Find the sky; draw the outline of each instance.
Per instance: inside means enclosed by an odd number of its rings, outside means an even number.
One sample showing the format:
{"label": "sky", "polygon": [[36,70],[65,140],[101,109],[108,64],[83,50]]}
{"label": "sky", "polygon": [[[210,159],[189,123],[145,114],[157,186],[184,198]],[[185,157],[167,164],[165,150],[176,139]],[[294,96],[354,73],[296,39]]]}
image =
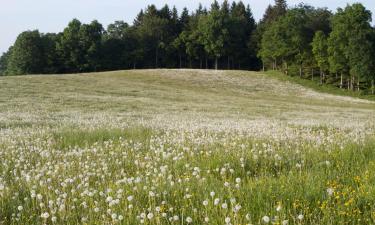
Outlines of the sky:
{"label": "sky", "polygon": [[[85,23],[89,22],[96,19],[105,26],[117,20],[122,20],[131,23],[140,10],[151,4],[161,7],[166,4],[171,6],[175,5],[180,11],[184,7],[194,10],[198,7],[199,3],[205,6],[209,7],[213,0],[151,0],[147,1],[141,0],[0,0],[0,53],[4,52],[13,44],[16,39],[18,34],[24,31],[37,29],[41,32],[45,33],[50,32],[61,32],[74,17]],[[292,6],[301,2],[318,7],[327,7],[332,10],[336,10],[339,7],[345,7],[347,3],[361,2],[368,9],[375,13],[375,0],[369,0],[288,0],[288,5]],[[274,1],[272,0],[243,0],[244,3],[250,5],[256,20],[261,19],[266,7]]]}

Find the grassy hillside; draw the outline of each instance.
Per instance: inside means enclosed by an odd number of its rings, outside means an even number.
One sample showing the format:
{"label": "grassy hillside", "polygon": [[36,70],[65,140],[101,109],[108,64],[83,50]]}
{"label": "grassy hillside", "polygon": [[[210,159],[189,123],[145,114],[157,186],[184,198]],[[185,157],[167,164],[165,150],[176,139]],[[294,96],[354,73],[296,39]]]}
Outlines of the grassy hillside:
{"label": "grassy hillside", "polygon": [[295,83],[261,73],[237,71],[171,70],[139,70],[75,75],[0,77],[0,156],[3,160],[0,166],[0,224],[75,224],[79,223],[96,224],[252,224],[265,223],[286,224],[375,224],[375,169],[375,102],[367,100],[318,92]]}
{"label": "grassy hillside", "polygon": [[298,85],[273,79],[260,73],[250,72],[237,72],[186,70],[142,70],[140,71],[114,72],[91,74],[44,76],[26,76],[0,78],[1,123],[3,127],[14,122],[37,123],[57,122],[61,119],[75,119],[77,114],[83,117],[107,116],[125,121],[130,118],[140,119],[160,117],[164,116],[173,117],[180,121],[181,116],[192,118],[236,120],[270,119],[294,122],[312,120],[317,123],[340,121],[348,117],[356,117],[346,122],[352,122],[361,118],[369,118],[375,107],[375,103],[364,100],[318,93]]}

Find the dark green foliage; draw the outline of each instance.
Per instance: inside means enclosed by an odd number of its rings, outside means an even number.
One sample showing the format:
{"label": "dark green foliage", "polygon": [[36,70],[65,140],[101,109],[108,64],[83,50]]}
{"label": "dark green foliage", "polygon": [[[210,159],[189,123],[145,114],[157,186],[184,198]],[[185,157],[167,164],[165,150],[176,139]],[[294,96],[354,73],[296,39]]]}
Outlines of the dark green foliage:
{"label": "dark green foliage", "polygon": [[103,32],[104,30],[101,24],[95,21],[89,24],[81,24],[81,22],[76,19],[69,23],[68,27],[64,30],[57,45],[57,51],[64,63],[62,68],[63,72],[84,72],[97,71],[100,66],[100,62],[101,56],[100,56],[102,41]]}
{"label": "dark green foliage", "polygon": [[[351,33],[348,37],[347,55],[349,60],[350,74],[353,78],[353,82],[357,78],[357,89],[360,90],[360,82],[368,82],[369,78],[372,74],[371,67],[371,61],[375,59],[372,58],[372,46],[371,42],[372,29],[370,24],[371,20],[371,12],[365,9],[364,5],[358,4],[354,4],[351,6],[346,7],[345,11],[347,15],[348,21],[348,27]],[[352,84],[352,89],[354,88],[354,84]]]}
{"label": "dark green foliage", "polygon": [[[196,11],[191,13],[185,8],[180,15],[175,7],[171,8],[167,5],[159,9],[154,5],[150,5],[138,14],[132,25],[126,23],[122,21],[117,21],[109,25],[105,31],[101,24],[95,21],[89,24],[83,24],[77,19],[72,20],[62,32],[57,34],[34,34],[35,38],[23,45],[27,48],[18,47],[24,38],[21,35],[13,54],[7,53],[1,58],[0,67],[0,74],[55,73],[71,73],[100,71],[137,68],[158,68],[162,67],[173,68],[179,67],[200,68],[225,68],[236,68],[257,69],[259,61],[256,55],[255,43],[250,40],[253,35],[256,25],[249,6],[245,6],[242,2],[229,4],[226,0],[221,6],[216,0],[209,12],[200,5]],[[281,8],[287,9],[279,3],[277,11]],[[19,51],[26,51],[27,54],[20,54]]]}
{"label": "dark green foliage", "polygon": [[256,28],[255,20],[254,19],[250,7],[246,7],[241,1],[237,4],[232,4],[231,10],[231,14],[229,30],[230,35],[229,56],[232,60],[232,68],[242,69],[243,68],[257,68],[259,63],[259,62],[256,56],[256,51],[250,40]]}
{"label": "dark green foliage", "polygon": [[62,63],[58,54],[56,50],[56,47],[60,36],[52,33],[49,33],[42,36],[43,53],[44,57],[44,63],[42,73],[49,74],[59,73],[61,71]]}
{"label": "dark green foliage", "polygon": [[0,58],[0,76],[4,76],[7,75],[7,71],[9,59],[13,47],[10,47],[7,52],[3,53],[3,54]]}
{"label": "dark green foliage", "polygon": [[304,5],[300,5],[299,7],[291,9],[283,16],[276,21],[270,24],[265,31],[261,42],[261,46],[259,54],[262,58],[264,63],[267,64],[272,63],[272,69],[283,68],[286,73],[288,73],[288,69],[291,64],[294,64],[299,67],[299,75],[302,76],[302,67],[307,64],[311,64],[311,60],[312,56],[310,43],[311,43],[316,29],[324,27],[324,24],[320,25],[311,21],[311,14],[315,14],[316,11],[320,11],[321,9],[316,10],[311,7],[307,7]]}
{"label": "dark green foliage", "polygon": [[169,47],[172,43],[175,37],[177,36],[176,31],[176,27],[177,23],[176,18],[173,19],[172,13],[167,5],[158,11],[154,5],[150,5],[147,9],[144,14],[142,12],[142,19],[137,24],[135,32],[137,33],[140,43],[138,47],[140,54],[142,54],[142,62],[140,62],[141,66],[148,68],[153,68],[164,67],[169,63],[167,60],[167,55],[170,54]]}
{"label": "dark green foliage", "polygon": [[216,1],[212,4],[210,14],[200,17],[198,27],[200,34],[200,40],[204,47],[207,54],[215,59],[215,69],[218,69],[218,62],[219,58],[225,54],[224,44],[228,41],[229,37],[229,33],[228,28],[225,23],[227,22],[225,17],[227,16],[224,11],[220,11],[219,3]]}
{"label": "dark green foliage", "polygon": [[12,75],[35,74],[50,74],[59,72],[61,67],[60,63],[59,58],[56,51],[56,45],[58,37],[56,34],[41,34],[37,31],[28,31],[19,35],[16,42],[14,46],[9,49],[0,59],[0,75]]}
{"label": "dark green foliage", "polygon": [[339,9],[338,13],[332,17],[332,31],[328,40],[329,48],[328,46],[330,68],[332,72],[340,73],[340,87],[346,86],[349,89],[354,90],[356,86],[358,92],[361,88],[361,83],[364,83],[365,87],[370,85],[372,82],[374,59],[373,55],[374,49],[372,36],[373,34],[373,29],[370,24],[371,20],[371,15],[370,11],[366,10],[362,4],[354,4],[350,6],[349,5],[344,9]]}
{"label": "dark green foliage", "polygon": [[301,77],[308,77],[314,80],[314,76],[319,69],[320,73],[319,84],[329,83],[342,88],[347,87],[348,89],[360,91],[373,90],[374,76],[374,31],[370,24],[371,20],[371,15],[370,11],[366,10],[363,5],[359,4],[348,5],[345,9],[338,9],[338,12],[334,15],[325,8],[319,8],[317,9],[307,5],[301,4],[295,8],[289,9],[284,14],[280,15],[276,13],[277,4],[268,8],[264,18],[258,27],[255,35],[258,39],[261,33],[261,38],[258,42],[258,55],[262,60],[265,67],[282,70],[287,74],[292,75],[298,75]]}
{"label": "dark green foliage", "polygon": [[124,63],[128,61],[129,51],[125,51],[128,47],[129,25],[122,21],[115,21],[115,23],[108,25],[107,31],[104,35],[103,40],[101,52],[101,70],[115,70],[126,69],[127,65]]}
{"label": "dark green foliage", "polygon": [[59,55],[63,61],[62,72],[80,72],[84,63],[83,49],[81,49],[80,40],[79,34],[82,26],[81,22],[75,19],[69,23],[68,27],[64,29],[63,33],[60,35],[60,39],[57,45],[57,50]]}
{"label": "dark green foliage", "polygon": [[13,47],[7,63],[7,74],[12,75],[34,74],[43,73],[43,66],[44,62],[43,57],[43,44],[41,36],[38,30],[33,31],[27,31],[20,34],[17,39]]}
{"label": "dark green foliage", "polygon": [[83,24],[80,30],[79,36],[80,38],[80,47],[83,51],[84,58],[84,62],[81,67],[81,71],[97,71],[101,66],[101,54],[100,56],[101,50],[102,38],[104,30],[102,25],[96,21],[94,21],[89,24]]}

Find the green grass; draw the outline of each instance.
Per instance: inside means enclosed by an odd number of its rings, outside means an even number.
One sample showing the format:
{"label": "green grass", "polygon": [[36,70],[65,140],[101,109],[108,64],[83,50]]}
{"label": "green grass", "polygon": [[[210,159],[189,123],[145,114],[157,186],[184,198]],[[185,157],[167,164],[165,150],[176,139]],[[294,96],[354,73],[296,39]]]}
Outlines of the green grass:
{"label": "green grass", "polygon": [[58,131],[53,134],[54,139],[56,144],[55,148],[60,149],[68,149],[74,147],[82,147],[80,148],[91,146],[96,143],[102,143],[108,141],[118,141],[121,139],[130,139],[138,142],[147,143],[152,134],[152,130],[145,128],[139,127],[141,128],[133,128],[129,130],[123,129],[97,129],[89,131],[85,130],[80,130],[79,128],[73,129],[75,128],[67,128],[61,131]]}
{"label": "green grass", "polygon": [[137,70],[87,74],[69,75],[6,77],[0,79],[0,224],[185,224],[205,224],[225,224],[230,218],[230,224],[264,224],[268,217],[271,224],[375,224],[375,102],[343,95],[308,82],[274,73],[234,71],[176,70]]}

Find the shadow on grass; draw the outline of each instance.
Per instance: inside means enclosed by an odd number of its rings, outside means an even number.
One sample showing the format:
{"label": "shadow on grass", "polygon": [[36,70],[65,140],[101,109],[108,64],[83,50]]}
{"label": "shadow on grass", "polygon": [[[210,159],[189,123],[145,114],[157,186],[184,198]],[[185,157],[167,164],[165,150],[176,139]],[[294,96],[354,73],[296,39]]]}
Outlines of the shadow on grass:
{"label": "shadow on grass", "polygon": [[375,101],[375,95],[365,94],[362,90],[361,92],[349,91],[345,89],[341,89],[333,85],[325,84],[327,85],[322,85],[315,81],[313,81],[309,79],[301,79],[300,77],[296,76],[288,76],[278,71],[266,71],[265,74],[272,77],[282,81],[287,81],[299,84],[303,86],[307,87],[319,92],[331,94],[344,96],[355,97],[363,99]]}

